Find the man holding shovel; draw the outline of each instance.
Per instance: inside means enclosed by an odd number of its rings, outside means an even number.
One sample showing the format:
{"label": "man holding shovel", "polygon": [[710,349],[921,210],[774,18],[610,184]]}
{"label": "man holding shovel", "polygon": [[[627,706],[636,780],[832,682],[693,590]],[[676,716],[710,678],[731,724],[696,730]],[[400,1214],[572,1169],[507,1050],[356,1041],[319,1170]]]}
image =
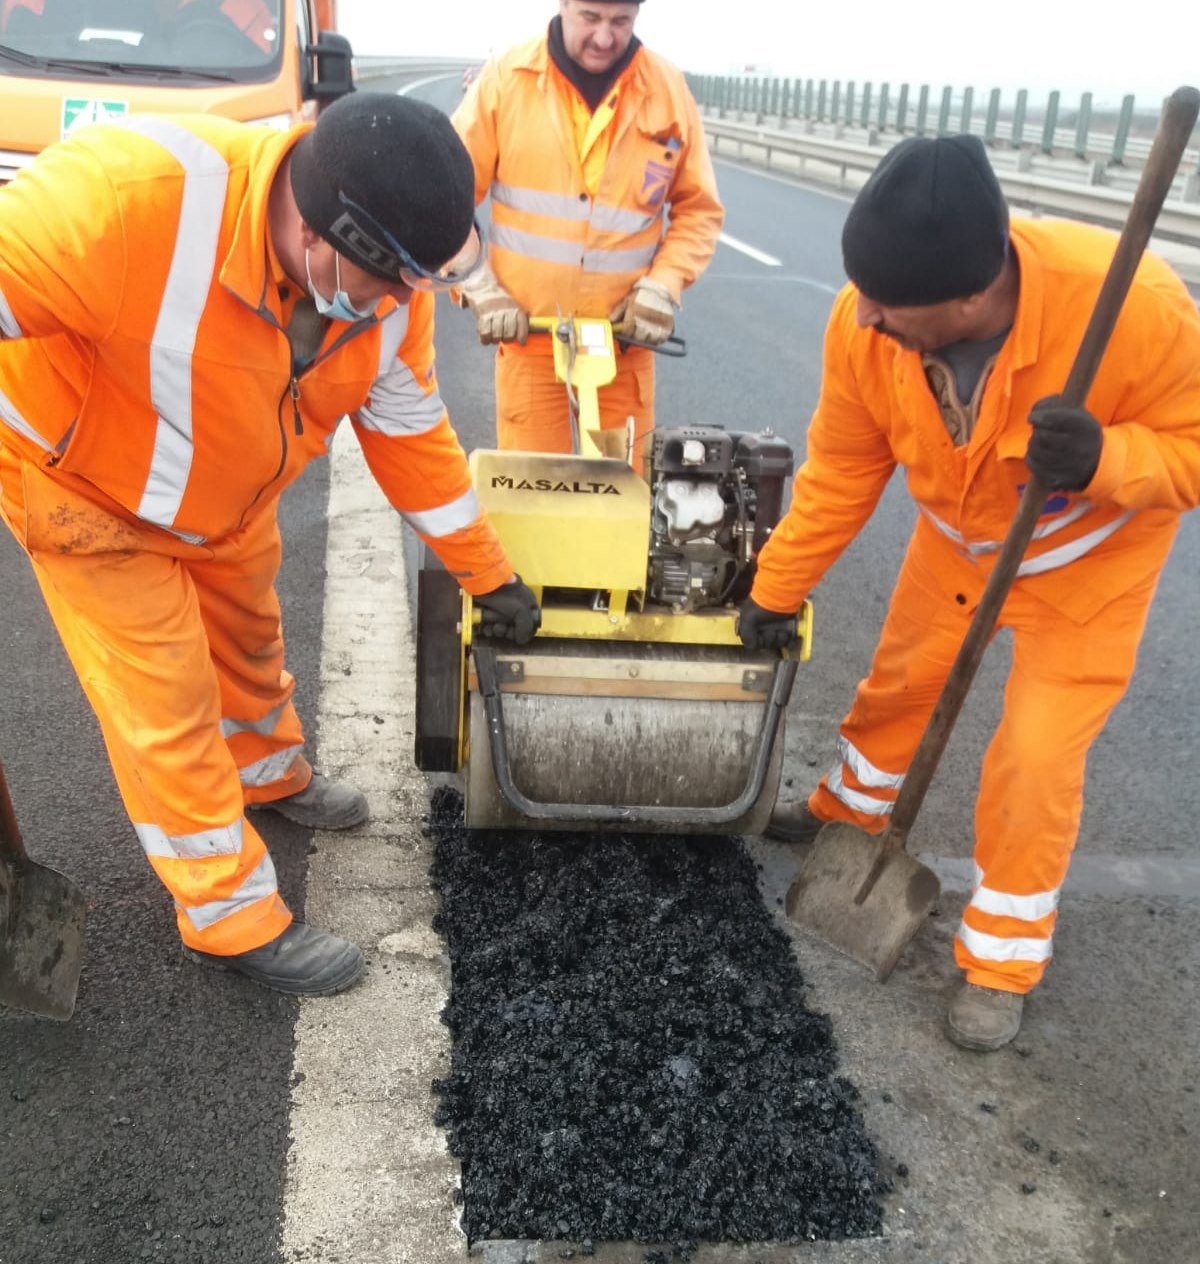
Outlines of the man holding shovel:
{"label": "man holding shovel", "polygon": [[984,760],[975,814],[976,885],[955,938],[955,958],[966,977],[948,1012],[948,1035],[967,1049],[996,1050],[1019,1033],[1024,996],[1038,983],[1051,956],[1056,909],[1080,821],[1086,753],[1128,685],[1151,599],[1183,512],[1200,503],[1200,316],[1180,281],[1163,262],[1148,256],[1139,268],[1084,408],[1057,403],[1113,253],[1113,235],[1082,224],[1012,221],[980,141],[963,136],[903,141],[885,157],[854,201],[843,231],[843,259],[851,282],[836,299],[826,334],[823,386],[789,512],[763,551],[739,628],[748,647],[786,645],[801,602],[866,522],[898,463],[920,511],[870,670],[840,731],[837,763],[805,804],[779,804],[768,834],[787,841],[808,842],[831,820],[881,833],[978,603],[1031,471],[1052,491],[998,619],[1013,634],[1013,660],[1002,717]]}

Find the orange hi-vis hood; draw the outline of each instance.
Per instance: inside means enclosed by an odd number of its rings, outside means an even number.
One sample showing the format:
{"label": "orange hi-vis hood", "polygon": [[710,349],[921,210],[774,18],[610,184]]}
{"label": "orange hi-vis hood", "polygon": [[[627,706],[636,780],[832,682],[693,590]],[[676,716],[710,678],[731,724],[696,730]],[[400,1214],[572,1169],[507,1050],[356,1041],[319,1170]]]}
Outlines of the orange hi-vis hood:
{"label": "orange hi-vis hood", "polygon": [[485,67],[452,118],[476,165],[476,202],[491,194],[490,262],[498,281],[533,315],[571,314],[606,317],[640,277],[648,275],[667,289],[676,300],[707,266],[715,248],[724,217],[698,111],[680,71],[642,46],[613,89],[620,96],[607,139],[607,156],[600,176],[580,151],[570,94],[575,91],[551,63],[545,36],[517,47]]}
{"label": "orange hi-vis hood", "polygon": [[322,455],[340,418],[351,415],[373,473],[390,499],[472,592],[489,591],[511,575],[500,545],[475,499],[463,453],[449,423],[433,372],[433,296],[415,293],[406,307],[386,298],[374,319],[354,325],[331,322],[318,355],[294,380],[280,291],[297,287],[272,271],[266,210],[273,178],[305,128],[285,133],[209,117],[138,117],[123,126],[96,126],[47,150],[0,193],[0,426],[0,436],[57,477],[140,522],[196,544],[236,531],[251,509],[279,493],[314,456]]}
{"label": "orange hi-vis hood", "polygon": [[[939,554],[938,574],[949,594],[970,589],[995,561],[1029,475],[1024,457],[1030,433],[1028,415],[1035,401],[1062,391],[1115,246],[1115,235],[1087,225],[1014,220],[1010,233],[1021,275],[1015,323],[1000,351],[969,443],[956,447],[950,438],[918,354],[855,322],[856,290],[847,285],[835,300],[826,335],[821,395],[808,434],[808,457],[796,476],[792,505],[760,556],[753,597],[769,610],[794,611],[869,518],[896,465],[904,467],[910,493],[919,508],[917,535]],[[1200,504],[1200,314],[1178,277],[1159,259],[1148,256],[1140,267],[1086,404],[1105,429],[1102,457],[1092,481],[1082,492],[1051,495],[1016,580],[1074,621],[1083,621],[1164,563],[1182,513]]]}

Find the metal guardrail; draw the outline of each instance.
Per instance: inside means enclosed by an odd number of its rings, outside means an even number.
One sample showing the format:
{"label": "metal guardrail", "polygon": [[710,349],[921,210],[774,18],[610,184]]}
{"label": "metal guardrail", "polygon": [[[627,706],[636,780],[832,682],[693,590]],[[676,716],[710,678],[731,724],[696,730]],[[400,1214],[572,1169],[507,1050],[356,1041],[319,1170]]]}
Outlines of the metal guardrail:
{"label": "metal guardrail", "polygon": [[430,74],[460,72],[479,63],[477,59],[456,59],[406,58],[382,56],[354,56],[355,75],[357,82],[397,74]]}

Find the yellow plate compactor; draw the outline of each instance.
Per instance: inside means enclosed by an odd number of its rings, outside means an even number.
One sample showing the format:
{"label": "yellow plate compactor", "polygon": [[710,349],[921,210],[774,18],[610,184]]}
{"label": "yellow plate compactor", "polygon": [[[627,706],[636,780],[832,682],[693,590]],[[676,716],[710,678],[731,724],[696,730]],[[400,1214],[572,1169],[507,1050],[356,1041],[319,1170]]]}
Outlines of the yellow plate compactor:
{"label": "yellow plate compactor", "polygon": [[631,464],[631,432],[599,427],[597,391],[615,375],[613,335],[607,320],[549,320],[534,323],[554,338],[555,369],[565,383],[578,455],[479,450],[470,456],[475,485],[517,571],[539,596],[543,618],[536,638],[525,647],[483,638],[469,597],[429,554],[418,576],[416,761],[423,770],[463,773],[467,827],[749,833],[765,827],[779,786],[786,707],[799,660],[810,657],[812,613],[807,603],[798,619],[799,648],[788,654],[747,651],[736,636],[737,604],[749,591],[755,556],[779,518],[793,466],[792,449],[769,430],[754,433],[704,426],[659,429],[652,433],[641,476]]}

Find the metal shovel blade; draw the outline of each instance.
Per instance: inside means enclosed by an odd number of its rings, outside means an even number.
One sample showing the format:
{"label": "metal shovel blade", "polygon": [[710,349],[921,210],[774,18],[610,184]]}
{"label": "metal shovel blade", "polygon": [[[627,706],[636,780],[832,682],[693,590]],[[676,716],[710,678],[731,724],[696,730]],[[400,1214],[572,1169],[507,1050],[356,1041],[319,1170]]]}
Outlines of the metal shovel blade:
{"label": "metal shovel blade", "polygon": [[68,1020],[73,1014],[82,961],[86,901],[80,887],[59,873],[25,858],[18,860],[0,859],[0,1004],[59,1020]]}
{"label": "metal shovel blade", "polygon": [[905,948],[935,906],[940,893],[940,883],[933,871],[900,849],[888,858],[872,890],[860,905],[855,898],[879,854],[882,839],[846,822],[830,822],[821,828],[786,896],[786,912],[792,920],[818,935],[840,951],[874,971],[879,982],[886,980]]}

